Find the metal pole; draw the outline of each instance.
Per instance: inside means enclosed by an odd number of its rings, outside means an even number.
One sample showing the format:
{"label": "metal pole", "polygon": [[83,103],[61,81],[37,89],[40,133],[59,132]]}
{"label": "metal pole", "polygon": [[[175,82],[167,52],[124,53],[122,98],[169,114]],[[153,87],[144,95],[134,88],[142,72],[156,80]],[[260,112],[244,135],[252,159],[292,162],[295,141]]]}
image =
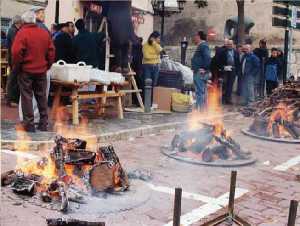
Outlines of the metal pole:
{"label": "metal pole", "polygon": [[165,5],[164,1],[162,1],[162,5],[161,20],[161,45],[163,45],[164,35],[164,28],[165,14]]}
{"label": "metal pole", "polygon": [[287,65],[287,77],[286,77],[288,80],[291,74],[291,66],[292,60],[291,62],[292,58],[293,38],[293,29],[291,28],[289,28],[289,36],[288,51],[288,56],[287,60],[288,58]]}
{"label": "metal pole", "polygon": [[186,53],[188,44],[187,39],[185,36],[184,38],[181,42],[181,64],[186,65]]}
{"label": "metal pole", "polygon": [[298,203],[296,200],[291,200],[290,204],[289,213],[288,223],[287,226],[295,226],[296,224],[297,211]]}
{"label": "metal pole", "polygon": [[56,0],[55,7],[55,23],[58,24],[59,22],[59,11],[60,6],[59,2],[60,4],[59,0]]}
{"label": "metal pole", "polygon": [[181,207],[182,190],[182,188],[175,188],[175,192],[174,207],[173,222],[173,226],[180,226]]}
{"label": "metal pole", "polygon": [[[289,44],[289,31],[288,24],[286,24],[285,34],[284,45],[284,57],[283,74],[283,83],[285,83],[287,79],[288,61]],[[288,1],[286,5],[287,10],[289,10],[289,6]],[[289,18],[287,15],[286,20],[289,20]]]}
{"label": "metal pole", "polygon": [[236,187],[236,183],[237,171],[232,171],[231,174],[230,188],[229,201],[228,208],[228,212],[231,218],[233,216],[234,208],[235,191]]}
{"label": "metal pole", "polygon": [[144,109],[145,113],[147,113],[151,112],[152,98],[152,79],[147,79],[145,80],[144,93],[144,106],[145,104]]}

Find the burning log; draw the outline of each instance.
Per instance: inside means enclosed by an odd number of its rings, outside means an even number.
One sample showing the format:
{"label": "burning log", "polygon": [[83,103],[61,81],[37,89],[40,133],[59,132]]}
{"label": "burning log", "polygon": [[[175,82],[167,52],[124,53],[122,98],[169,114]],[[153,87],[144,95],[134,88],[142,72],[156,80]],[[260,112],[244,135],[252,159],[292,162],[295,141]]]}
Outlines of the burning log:
{"label": "burning log", "polygon": [[272,133],[273,137],[278,138],[280,138],[280,132],[278,123],[273,123],[272,126]]}
{"label": "burning log", "polygon": [[93,190],[97,192],[100,191],[110,190],[112,187],[114,191],[124,191],[129,188],[129,184],[128,177],[126,173],[123,169],[120,162],[118,157],[115,152],[113,146],[107,146],[105,147],[100,147],[98,151],[98,158],[99,164],[93,167],[93,168],[90,172],[90,183]]}
{"label": "burning log", "polygon": [[75,219],[68,219],[56,218],[58,219],[52,218],[48,218],[50,219],[46,219],[47,223],[48,226],[105,226],[105,223],[103,222],[93,222],[83,221]]}
{"label": "burning log", "polygon": [[79,165],[86,165],[84,164],[92,165],[95,163],[96,153],[88,151],[71,151],[73,152],[68,152],[68,153],[65,157],[64,161],[66,164]]}
{"label": "burning log", "polygon": [[36,182],[27,178],[23,176],[17,176],[15,180],[12,184],[12,189],[14,192],[19,194],[33,196],[35,193],[36,192],[35,185]]}
{"label": "burning log", "polygon": [[299,139],[300,135],[300,131],[297,130],[297,128],[295,128],[294,124],[290,122],[283,120],[282,124],[286,131],[295,139]]}

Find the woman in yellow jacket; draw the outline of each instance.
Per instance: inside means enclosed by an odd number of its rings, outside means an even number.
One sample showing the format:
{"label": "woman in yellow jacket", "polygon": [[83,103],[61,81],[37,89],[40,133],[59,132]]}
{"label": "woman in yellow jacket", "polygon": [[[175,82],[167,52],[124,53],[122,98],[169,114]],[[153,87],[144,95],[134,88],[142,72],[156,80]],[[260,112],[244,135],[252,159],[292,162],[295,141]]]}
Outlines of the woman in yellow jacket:
{"label": "woman in yellow jacket", "polygon": [[143,45],[143,76],[144,81],[149,78],[152,79],[152,87],[153,87],[157,86],[159,74],[160,54],[162,50],[162,48],[160,45],[160,36],[159,32],[155,31],[149,36],[149,37],[147,42]]}

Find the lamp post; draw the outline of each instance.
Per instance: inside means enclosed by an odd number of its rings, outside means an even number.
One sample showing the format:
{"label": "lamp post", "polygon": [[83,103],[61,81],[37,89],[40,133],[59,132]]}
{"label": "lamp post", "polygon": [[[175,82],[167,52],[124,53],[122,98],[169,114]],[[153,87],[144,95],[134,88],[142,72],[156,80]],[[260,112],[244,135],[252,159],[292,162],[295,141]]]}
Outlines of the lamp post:
{"label": "lamp post", "polygon": [[[172,14],[179,13],[184,9],[184,5],[186,1],[187,0],[151,0],[152,8],[153,6],[153,11],[155,16],[160,16],[161,18],[161,39],[163,44],[164,30],[165,17],[168,17],[172,15]],[[174,3],[172,2],[176,2],[176,6],[174,5],[170,5],[170,3]]]}

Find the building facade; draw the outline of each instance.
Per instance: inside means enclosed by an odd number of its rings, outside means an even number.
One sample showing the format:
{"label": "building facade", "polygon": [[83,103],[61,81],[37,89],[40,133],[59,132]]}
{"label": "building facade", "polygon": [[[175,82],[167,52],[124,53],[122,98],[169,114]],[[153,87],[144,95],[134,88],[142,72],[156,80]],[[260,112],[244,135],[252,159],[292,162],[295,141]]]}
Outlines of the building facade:
{"label": "building facade", "polygon": [[[200,9],[191,1],[187,1],[184,9],[181,14],[177,14],[165,19],[165,35],[166,33],[165,41],[170,45],[178,45],[179,41],[185,36],[191,41],[191,37],[199,30],[208,30],[216,32],[216,41],[221,41],[224,37],[224,29],[226,20],[237,15],[237,7],[236,0],[208,0],[208,6]],[[280,28],[272,27],[272,0],[245,0],[245,16],[249,17],[254,21],[255,25],[250,32],[252,38],[256,44],[260,38],[265,38],[272,44],[279,44],[283,42],[284,38],[284,29]],[[294,38],[295,44],[300,44],[300,32],[294,31]],[[160,18],[155,17],[154,28],[160,30]]]}

